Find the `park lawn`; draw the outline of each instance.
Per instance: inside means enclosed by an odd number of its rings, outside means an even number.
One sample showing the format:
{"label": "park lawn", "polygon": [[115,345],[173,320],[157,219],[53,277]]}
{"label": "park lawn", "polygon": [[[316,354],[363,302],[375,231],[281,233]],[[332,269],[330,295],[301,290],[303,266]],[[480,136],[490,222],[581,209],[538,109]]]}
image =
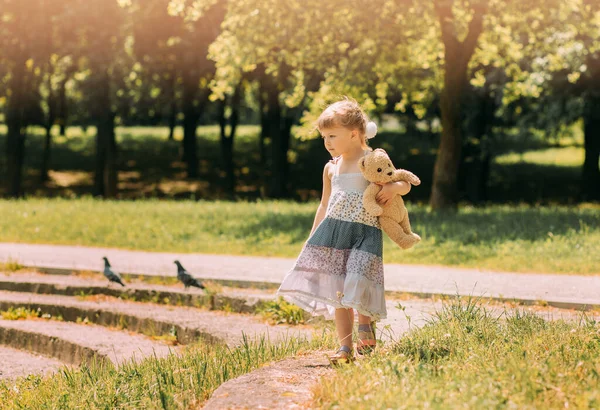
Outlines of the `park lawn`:
{"label": "park lawn", "polygon": [[[150,251],[296,257],[309,234],[317,206],[316,202],[300,203],[284,201],[231,202],[225,201],[167,201],[155,200],[133,201],[105,201],[88,198],[67,200],[63,199],[32,199],[22,200],[0,200],[0,241],[12,242],[96,246]],[[422,236],[422,242],[410,250],[402,251],[384,235],[384,263],[396,263],[442,265],[501,271],[575,274],[591,275],[600,273],[600,206],[590,204],[549,207],[495,205],[479,208],[462,206],[457,213],[432,213],[427,207],[408,204],[413,231]]]}
{"label": "park lawn", "polygon": [[226,381],[256,369],[266,363],[293,355],[302,351],[318,349],[330,349],[334,348],[333,337],[324,333],[309,340],[290,338],[279,344],[272,344],[263,337],[255,340],[245,339],[239,347],[233,348],[223,345],[191,345],[180,355],[172,355],[166,358],[148,358],[138,363],[132,361],[117,367],[109,365],[98,365],[82,366],[79,370],[65,369],[56,374],[44,377],[32,375],[12,381],[0,381],[0,409],[58,409],[73,408],[114,409],[118,408],[155,409],[177,409],[200,408],[216,388]]}
{"label": "park lawn", "polygon": [[390,347],[384,347],[367,359],[354,366],[344,366],[332,377],[323,380],[315,387],[314,408],[373,409],[459,409],[556,409],[563,408],[596,409],[600,407],[600,323],[584,318],[578,323],[545,321],[531,313],[515,312],[499,318],[472,301],[462,303],[454,302],[435,314],[429,323],[420,329],[413,329]]}

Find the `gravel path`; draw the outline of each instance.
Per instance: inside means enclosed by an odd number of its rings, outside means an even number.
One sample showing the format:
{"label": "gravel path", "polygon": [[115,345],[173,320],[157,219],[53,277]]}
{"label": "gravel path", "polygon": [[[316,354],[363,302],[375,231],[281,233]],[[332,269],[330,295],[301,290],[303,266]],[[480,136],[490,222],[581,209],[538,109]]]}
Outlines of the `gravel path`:
{"label": "gravel path", "polygon": [[0,380],[5,379],[11,379],[32,374],[46,374],[54,372],[66,364],[55,359],[23,351],[0,345]]}
{"label": "gravel path", "polygon": [[[75,246],[0,243],[0,261],[15,260],[25,265],[69,269],[102,270],[101,257],[108,256],[115,268],[124,272],[137,273],[146,275],[175,276],[173,260],[179,259],[188,270],[201,278],[279,284],[287,272],[293,267],[294,258],[255,257],[227,255],[185,254],[134,251],[119,249]],[[556,301],[562,303],[583,303],[591,305],[600,305],[600,269],[596,275],[585,276],[577,275],[497,272],[436,266],[385,264],[386,291],[393,291],[435,294],[490,296],[514,299]],[[600,268],[600,252],[596,256]]]}

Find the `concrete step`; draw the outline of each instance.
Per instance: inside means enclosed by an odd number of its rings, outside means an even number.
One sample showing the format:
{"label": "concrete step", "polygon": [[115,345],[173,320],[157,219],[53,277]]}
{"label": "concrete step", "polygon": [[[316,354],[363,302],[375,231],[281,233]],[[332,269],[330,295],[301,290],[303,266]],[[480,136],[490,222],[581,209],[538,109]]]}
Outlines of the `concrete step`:
{"label": "concrete step", "polygon": [[76,297],[0,291],[0,310],[7,310],[12,307],[23,307],[56,317],[62,317],[64,321],[73,322],[85,320],[99,325],[124,329],[152,336],[175,334],[179,343],[186,344],[202,340],[208,343],[225,343],[232,346],[238,345],[243,339],[244,335],[253,338],[264,335],[274,342],[292,336],[311,338],[313,331],[309,326],[270,325],[256,315],[231,313],[222,311],[211,311],[188,307],[168,306],[146,303],[130,302],[108,297],[93,301],[81,300]]}
{"label": "concrete step", "polygon": [[179,351],[180,347],[170,345],[163,341],[153,340],[148,337],[124,331],[115,330],[92,324],[80,324],[50,320],[39,319],[31,320],[6,320],[0,319],[0,344],[14,348],[52,357],[66,363],[78,366],[82,364],[101,363],[111,363],[117,365],[133,360],[138,361],[151,355],[159,357],[165,357],[169,354]]}
{"label": "concrete step", "polygon": [[255,289],[219,287],[218,292],[193,288],[184,291],[183,285],[164,285],[141,283],[131,283],[124,287],[109,283],[99,274],[89,277],[82,277],[75,275],[52,275],[29,271],[20,271],[16,272],[0,272],[0,290],[19,292],[73,296],[82,296],[105,295],[120,298],[124,300],[181,306],[203,307],[212,310],[221,310],[225,308],[229,311],[240,313],[255,313],[262,301],[275,299],[274,291],[268,291]]}
{"label": "concrete step", "polygon": [[10,379],[14,379],[32,374],[46,375],[54,372],[67,365],[59,360],[34,353],[15,349],[7,346],[0,345],[0,380]]}

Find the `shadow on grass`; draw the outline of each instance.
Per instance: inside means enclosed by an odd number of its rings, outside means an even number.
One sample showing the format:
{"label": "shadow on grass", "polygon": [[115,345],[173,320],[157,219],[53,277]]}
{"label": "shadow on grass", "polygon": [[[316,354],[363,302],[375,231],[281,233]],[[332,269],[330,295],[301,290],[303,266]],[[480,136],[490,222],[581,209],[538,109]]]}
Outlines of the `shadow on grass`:
{"label": "shadow on grass", "polygon": [[433,213],[421,208],[410,208],[411,224],[414,231],[425,237],[434,237],[436,244],[453,241],[465,244],[484,244],[491,245],[515,240],[536,241],[548,239],[553,235],[576,234],[600,226],[600,214],[597,209],[539,208],[517,207],[495,207],[492,209],[466,208],[457,213]]}
{"label": "shadow on grass", "polygon": [[[492,209],[478,208],[465,208],[456,213],[439,213],[431,212],[424,207],[408,206],[413,230],[425,238],[434,238],[436,244],[447,242],[457,242],[463,244],[477,244],[492,245],[516,240],[535,241],[550,239],[551,235],[556,236],[568,234],[583,234],[600,226],[600,212],[596,209],[541,208],[519,207],[496,207]],[[256,216],[251,223],[246,223],[234,234],[238,238],[268,238],[283,235],[289,237],[291,243],[301,243],[308,238],[316,209],[316,202],[314,209],[299,213],[292,212],[272,214],[266,212]]]}

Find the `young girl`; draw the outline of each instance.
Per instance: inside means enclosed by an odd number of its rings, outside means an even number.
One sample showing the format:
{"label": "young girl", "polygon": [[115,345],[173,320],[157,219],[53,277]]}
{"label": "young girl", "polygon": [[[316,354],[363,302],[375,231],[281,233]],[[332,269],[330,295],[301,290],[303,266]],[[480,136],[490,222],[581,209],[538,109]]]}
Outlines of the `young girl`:
{"label": "young girl", "polygon": [[[366,213],[362,203],[362,195],[369,183],[362,175],[357,163],[370,149],[367,144],[367,138],[375,137],[376,127],[367,117],[357,102],[346,98],[327,107],[318,119],[317,126],[326,148],[334,159],[325,165],[323,175],[323,192],[310,235],[293,268],[285,277],[277,293],[315,315],[323,315],[328,319],[334,318],[341,347],[329,359],[334,363],[354,360],[352,334],[355,309],[358,314],[358,331],[357,352],[361,355],[372,350],[376,344],[373,322],[386,318],[382,253],[382,232],[377,218]],[[378,202],[383,206],[396,195],[404,195],[410,191],[410,184],[403,182],[385,184],[377,197]]]}

